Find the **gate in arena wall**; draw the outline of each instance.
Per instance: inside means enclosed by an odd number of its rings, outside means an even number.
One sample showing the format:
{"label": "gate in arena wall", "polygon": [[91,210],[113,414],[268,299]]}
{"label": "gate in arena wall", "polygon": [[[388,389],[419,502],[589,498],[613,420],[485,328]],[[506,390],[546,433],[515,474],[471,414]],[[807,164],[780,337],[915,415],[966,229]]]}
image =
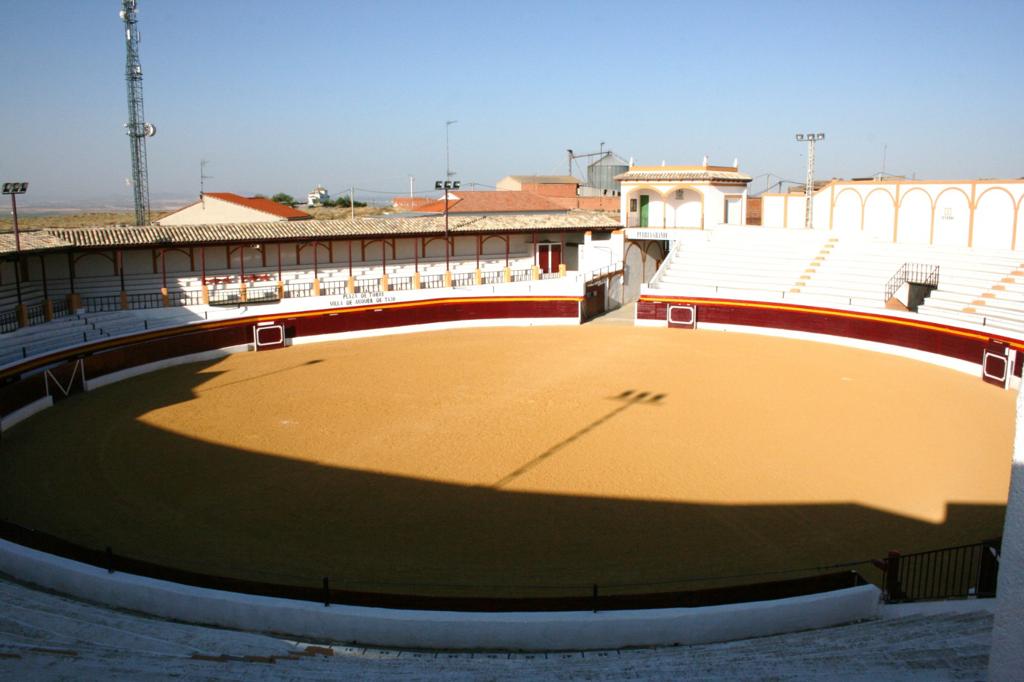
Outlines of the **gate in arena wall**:
{"label": "gate in arena wall", "polygon": [[695,329],[697,321],[697,307],[694,305],[668,305],[666,313],[668,327],[690,329]]}
{"label": "gate in arena wall", "polygon": [[586,288],[584,314],[584,319],[588,320],[602,314],[606,311],[606,298],[607,284],[604,282],[588,284]]}
{"label": "gate in arena wall", "polygon": [[44,375],[46,393],[56,402],[81,392],[85,391],[85,381],[84,362],[81,358],[74,361],[46,369]]}
{"label": "gate in arena wall", "polygon": [[1014,366],[1017,359],[1017,352],[1009,347],[1006,343],[996,340],[990,340],[983,353],[982,364],[982,379],[986,382],[1004,388],[1008,387],[1010,378],[1014,372]]}
{"label": "gate in arena wall", "polygon": [[278,323],[268,322],[262,322],[253,327],[254,350],[259,351],[271,350],[285,347],[286,343],[286,335],[284,325]]}

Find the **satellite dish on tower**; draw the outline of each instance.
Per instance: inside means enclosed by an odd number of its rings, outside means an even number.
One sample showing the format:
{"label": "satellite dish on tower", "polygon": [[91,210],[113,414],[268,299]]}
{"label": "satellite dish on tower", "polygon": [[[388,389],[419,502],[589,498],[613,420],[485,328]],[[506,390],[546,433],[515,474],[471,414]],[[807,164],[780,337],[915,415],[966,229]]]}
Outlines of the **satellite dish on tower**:
{"label": "satellite dish on tower", "polygon": [[144,124],[144,133],[146,137],[153,137],[156,133],[156,128],[154,124],[148,122]]}

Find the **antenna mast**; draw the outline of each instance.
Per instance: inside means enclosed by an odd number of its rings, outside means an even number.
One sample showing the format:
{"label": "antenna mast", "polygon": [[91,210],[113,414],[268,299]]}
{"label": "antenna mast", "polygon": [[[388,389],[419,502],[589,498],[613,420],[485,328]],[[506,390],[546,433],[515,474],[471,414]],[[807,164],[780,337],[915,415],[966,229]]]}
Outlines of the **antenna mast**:
{"label": "antenna mast", "polygon": [[142,70],[139,58],[139,34],[136,15],[137,0],[122,0],[122,8],[120,16],[124,23],[126,44],[126,66],[125,75],[129,116],[129,121],[125,125],[130,140],[132,163],[132,179],[136,225],[149,225],[149,193],[146,148],[146,138],[154,135],[156,131],[155,126],[145,122],[143,104],[142,81]]}

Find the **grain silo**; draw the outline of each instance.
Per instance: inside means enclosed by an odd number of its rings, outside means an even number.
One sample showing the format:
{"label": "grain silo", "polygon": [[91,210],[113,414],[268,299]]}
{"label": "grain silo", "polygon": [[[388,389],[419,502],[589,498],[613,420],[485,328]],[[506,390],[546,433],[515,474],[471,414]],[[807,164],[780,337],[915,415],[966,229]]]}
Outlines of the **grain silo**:
{"label": "grain silo", "polygon": [[614,180],[615,176],[627,172],[630,168],[626,161],[609,151],[587,166],[587,186],[592,189],[588,193],[592,192],[596,194],[617,195],[620,189],[619,183]]}

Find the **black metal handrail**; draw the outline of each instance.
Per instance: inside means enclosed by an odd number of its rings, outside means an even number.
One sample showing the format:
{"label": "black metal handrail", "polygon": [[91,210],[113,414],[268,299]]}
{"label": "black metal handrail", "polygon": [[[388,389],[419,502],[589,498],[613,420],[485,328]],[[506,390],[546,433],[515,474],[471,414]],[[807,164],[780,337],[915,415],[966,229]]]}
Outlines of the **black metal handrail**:
{"label": "black metal handrail", "polygon": [[950,547],[903,555],[893,552],[878,564],[883,573],[883,598],[889,603],[975,597],[995,597],[1001,544],[1000,538],[969,545]]}
{"label": "black metal handrail", "polygon": [[348,294],[347,289],[347,280],[330,280],[321,283],[321,294],[325,296],[345,296]]}
{"label": "black metal handrail", "polygon": [[504,282],[504,273],[502,269],[497,271],[487,271],[482,273],[482,278],[481,280],[483,284],[498,284]]}
{"label": "black metal handrail", "polygon": [[164,307],[163,297],[161,293],[132,293],[127,295],[127,304],[129,309],[146,309]]}
{"label": "black metal handrail", "polygon": [[425,289],[440,288],[444,287],[444,275],[427,275],[422,277],[421,278],[421,288]]}
{"label": "black metal handrail", "polygon": [[528,281],[532,279],[532,268],[528,268],[524,269],[511,270],[511,281],[515,282]]}
{"label": "black metal handrail", "polygon": [[285,293],[287,298],[299,298],[312,296],[312,282],[293,282],[285,284]]}
{"label": "black metal handrail", "polygon": [[52,311],[54,319],[67,316],[70,312],[67,299],[63,297],[59,297],[52,300]]}
{"label": "black metal handrail", "polygon": [[473,273],[452,273],[452,286],[473,286],[475,283],[475,277]]}
{"label": "black metal handrail", "polygon": [[413,279],[410,275],[406,277],[399,277],[389,278],[388,286],[390,290],[398,291],[411,290],[413,289]]}
{"label": "black metal handrail", "polygon": [[19,328],[17,314],[15,310],[0,312],[0,333],[7,333],[15,331]]}
{"label": "black metal handrail", "polygon": [[380,280],[376,278],[366,278],[362,279],[356,279],[355,286],[356,293],[362,294],[373,293],[378,293],[381,291]]}
{"label": "black metal handrail", "polygon": [[116,311],[121,309],[121,300],[119,295],[107,295],[103,296],[95,296],[83,298],[81,303],[87,312],[107,312]]}
{"label": "black metal handrail", "polygon": [[907,283],[938,286],[940,267],[935,265],[916,263],[904,263],[890,279],[885,286],[884,301],[888,302],[895,294],[903,284]]}
{"label": "black metal handrail", "polygon": [[45,314],[45,305],[41,303],[27,306],[27,316],[29,325],[41,324],[47,321]]}

